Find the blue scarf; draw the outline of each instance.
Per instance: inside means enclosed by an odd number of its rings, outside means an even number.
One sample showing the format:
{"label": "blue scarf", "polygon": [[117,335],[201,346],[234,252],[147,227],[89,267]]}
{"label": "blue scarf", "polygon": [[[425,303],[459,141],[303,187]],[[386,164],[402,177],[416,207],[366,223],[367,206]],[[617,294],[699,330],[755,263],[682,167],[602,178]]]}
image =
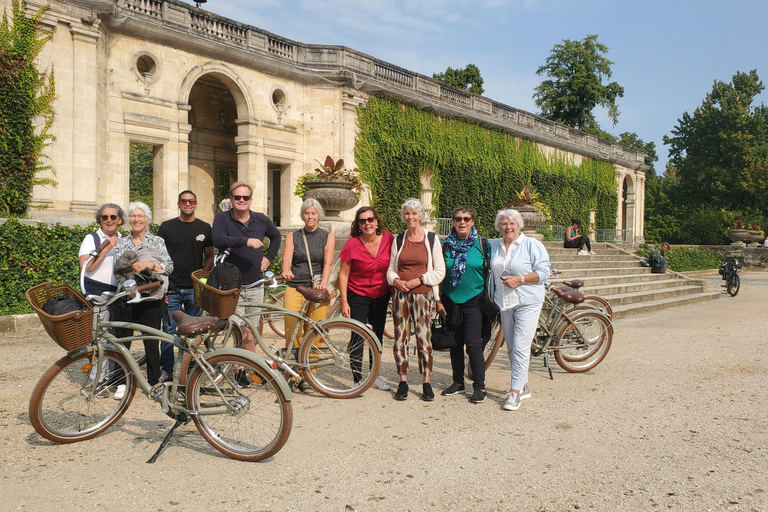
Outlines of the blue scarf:
{"label": "blue scarf", "polygon": [[450,234],[445,240],[445,242],[451,250],[451,256],[455,259],[451,271],[451,283],[454,288],[460,285],[462,276],[466,270],[467,257],[467,253],[476,242],[478,235],[476,228],[473,226],[467,238],[463,240],[458,240],[456,230],[452,226]]}

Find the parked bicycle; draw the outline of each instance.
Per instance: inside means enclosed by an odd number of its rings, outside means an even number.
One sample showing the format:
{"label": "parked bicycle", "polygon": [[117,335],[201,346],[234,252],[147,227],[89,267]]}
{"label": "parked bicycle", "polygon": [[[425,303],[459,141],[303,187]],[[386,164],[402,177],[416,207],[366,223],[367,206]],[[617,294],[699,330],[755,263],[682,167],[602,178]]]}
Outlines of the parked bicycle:
{"label": "parked bicycle", "polygon": [[[571,287],[557,288],[546,282],[547,293],[531,348],[532,356],[543,356],[545,365],[548,369],[550,378],[554,378],[550,362],[550,355],[554,354],[557,363],[566,371],[576,373],[588,371],[598,365],[605,357],[612,343],[613,329],[610,318],[596,306],[585,304],[585,296]],[[503,333],[498,322],[493,327],[491,339],[485,349],[485,368],[489,368],[498,352],[505,342]]]}
{"label": "parked bicycle", "polygon": [[[239,326],[241,321],[254,333],[255,341],[267,358],[273,361],[289,380],[298,381],[304,377],[317,392],[332,398],[350,398],[358,396],[370,387],[378,375],[381,363],[381,343],[370,329],[358,321],[341,317],[327,318],[318,322],[306,316],[309,306],[313,301],[312,289],[300,286],[296,289],[305,297],[305,301],[298,313],[273,303],[249,303],[245,305],[262,308],[259,312],[243,315],[236,313],[221,323],[223,334],[214,340],[201,339],[201,343],[207,344],[209,349],[215,349],[225,346],[238,346],[242,338]],[[260,319],[282,317],[286,315],[294,316],[298,321],[290,338],[271,339],[269,345],[256,325]],[[206,275],[200,270],[192,274],[196,302],[204,310],[215,315],[216,305],[205,298],[213,289],[201,280]],[[262,279],[256,282],[255,286],[277,287],[283,279],[267,271]],[[298,330],[303,324],[305,333],[298,341]]]}
{"label": "parked bicycle", "polygon": [[736,258],[731,257],[727,257],[719,269],[719,273],[725,282],[726,291],[730,296],[735,297],[738,293],[740,289],[740,278],[737,271],[743,267]]}
{"label": "parked bicycle", "polygon": [[[165,413],[176,421],[150,462],[154,462],[178,426],[193,421],[201,434],[214,448],[231,458],[246,461],[262,460],[276,454],[286,443],[292,428],[291,390],[272,362],[245,350],[233,348],[214,350],[198,349],[195,343],[201,333],[215,332],[217,319],[210,317],[191,317],[180,311],[174,313],[178,328],[176,336],[133,322],[108,321],[98,312],[94,328],[94,306],[101,312],[126,299],[131,303],[141,302],[141,290],[132,279],[123,283],[123,290],[112,296],[83,296],[67,285],[40,284],[27,290],[26,297],[48,333],[68,353],[45,372],[33,390],[29,408],[30,422],[40,435],[55,442],[66,443],[90,439],[109,429],[126,412],[138,388],[160,405]],[[171,343],[180,350],[175,360],[172,380],[150,386],[133,356],[124,343],[144,339],[157,339]],[[42,310],[43,304],[56,295],[68,296],[80,304],[81,310],[58,316],[50,316]],[[131,329],[139,334],[118,338],[109,331],[116,328]],[[195,363],[190,375],[182,366],[183,355]],[[183,374],[186,386],[179,384]]]}

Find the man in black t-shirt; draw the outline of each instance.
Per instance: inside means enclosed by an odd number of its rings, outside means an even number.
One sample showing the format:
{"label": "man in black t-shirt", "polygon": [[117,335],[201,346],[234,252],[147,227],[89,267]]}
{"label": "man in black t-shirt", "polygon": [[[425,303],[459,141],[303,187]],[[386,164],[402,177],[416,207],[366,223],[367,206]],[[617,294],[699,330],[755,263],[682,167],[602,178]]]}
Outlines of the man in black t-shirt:
{"label": "man in black t-shirt", "polygon": [[[168,314],[163,323],[163,330],[168,333],[174,333],[177,327],[171,316],[174,311],[183,309],[187,314],[198,316],[202,313],[195,303],[191,276],[192,272],[201,269],[209,271],[213,268],[214,252],[211,234],[211,225],[195,217],[195,213],[197,206],[196,195],[188,189],[179,194],[178,205],[180,212],[180,217],[163,222],[157,234],[165,240],[166,247],[174,264],[174,269],[170,277],[170,284],[166,298]],[[173,344],[161,341],[161,381],[170,380],[174,364]]]}

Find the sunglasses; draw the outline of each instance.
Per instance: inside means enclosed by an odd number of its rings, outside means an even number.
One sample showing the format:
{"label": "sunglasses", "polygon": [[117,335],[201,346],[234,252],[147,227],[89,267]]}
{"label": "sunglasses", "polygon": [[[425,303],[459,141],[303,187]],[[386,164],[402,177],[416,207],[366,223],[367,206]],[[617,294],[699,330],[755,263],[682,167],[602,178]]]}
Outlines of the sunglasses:
{"label": "sunglasses", "polygon": [[102,221],[113,220],[111,221],[117,220],[118,216],[116,215],[101,215],[101,219]]}
{"label": "sunglasses", "polygon": [[250,195],[234,195],[232,196],[234,200],[238,201],[242,200],[243,201],[248,201],[252,198],[251,197]]}
{"label": "sunglasses", "polygon": [[466,223],[467,223],[473,220],[472,217],[462,217],[458,216],[453,218],[454,222],[461,222],[462,220]]}
{"label": "sunglasses", "polygon": [[363,225],[369,223],[373,224],[376,219],[375,217],[370,217],[368,218],[359,218],[358,220],[358,224]]}
{"label": "sunglasses", "polygon": [[194,205],[198,202],[194,199],[180,199],[179,202],[179,204],[185,204]]}

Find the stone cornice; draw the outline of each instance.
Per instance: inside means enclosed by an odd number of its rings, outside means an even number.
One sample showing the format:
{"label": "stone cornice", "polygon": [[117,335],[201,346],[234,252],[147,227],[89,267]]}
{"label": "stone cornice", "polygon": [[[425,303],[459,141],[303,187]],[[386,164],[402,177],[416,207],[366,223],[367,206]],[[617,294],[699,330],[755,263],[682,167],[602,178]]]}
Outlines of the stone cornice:
{"label": "stone cornice", "polygon": [[370,94],[381,94],[398,97],[404,102],[432,110],[440,114],[465,119],[505,131],[517,136],[565,151],[603,160],[635,170],[647,171],[642,153],[476,94],[467,92],[343,46],[310,45],[290,40],[260,29],[204,11],[177,0],[117,0],[116,15],[102,15],[103,26],[108,30],[148,40],[208,57],[226,61],[273,75],[308,84],[344,86]]}

